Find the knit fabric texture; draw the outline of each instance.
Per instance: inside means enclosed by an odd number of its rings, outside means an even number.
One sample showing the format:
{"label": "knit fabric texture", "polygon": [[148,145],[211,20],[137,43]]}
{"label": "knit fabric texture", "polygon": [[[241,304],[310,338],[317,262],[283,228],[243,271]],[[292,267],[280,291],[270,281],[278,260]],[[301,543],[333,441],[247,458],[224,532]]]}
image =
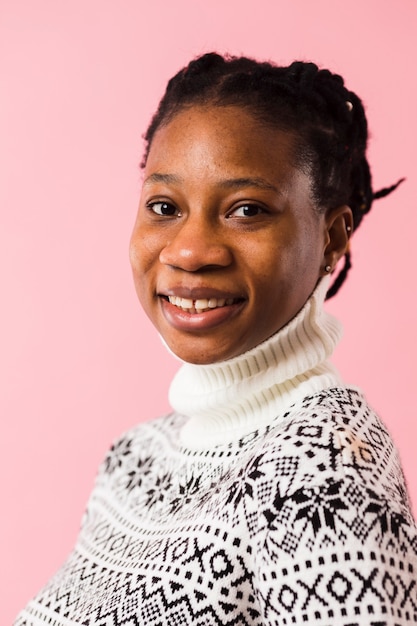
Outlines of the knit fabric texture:
{"label": "knit fabric texture", "polygon": [[61,569],[18,617],[15,625],[94,626],[271,626],[311,624],[317,626],[391,626],[417,623],[417,533],[398,456],[390,436],[359,390],[343,386],[332,366],[326,360],[338,339],[340,326],[321,309],[327,283],[323,280],[302,311],[279,333],[251,351],[228,362],[207,366],[183,365],[172,384],[170,395],[174,413],[133,428],[113,445],[99,471],[76,546]]}

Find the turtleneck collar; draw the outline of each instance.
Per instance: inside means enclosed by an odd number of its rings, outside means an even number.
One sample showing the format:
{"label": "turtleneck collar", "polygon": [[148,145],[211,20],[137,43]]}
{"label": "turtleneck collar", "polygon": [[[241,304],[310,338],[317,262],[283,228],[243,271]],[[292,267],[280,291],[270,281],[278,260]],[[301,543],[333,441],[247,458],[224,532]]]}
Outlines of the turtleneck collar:
{"label": "turtleneck collar", "polygon": [[181,433],[182,443],[191,448],[205,447],[233,441],[269,423],[288,407],[306,396],[326,388],[341,384],[336,370],[327,360],[341,337],[341,325],[337,320],[323,310],[323,304],[330,280],[326,276],[320,282],[300,312],[283,328],[271,337],[253,349],[227,361],[206,365],[183,364],[171,383],[169,397],[171,405],[175,411],[189,417]]}

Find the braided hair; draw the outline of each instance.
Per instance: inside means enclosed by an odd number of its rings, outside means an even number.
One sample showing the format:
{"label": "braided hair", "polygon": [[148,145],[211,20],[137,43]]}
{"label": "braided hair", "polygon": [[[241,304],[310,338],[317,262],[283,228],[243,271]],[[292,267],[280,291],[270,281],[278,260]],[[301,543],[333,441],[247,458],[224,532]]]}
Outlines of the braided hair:
{"label": "braided hair", "polygon": [[[162,126],[168,124],[177,113],[191,106],[237,106],[248,110],[256,119],[264,124],[295,134],[297,144],[295,158],[298,165],[311,175],[313,199],[318,209],[322,211],[346,204],[350,206],[353,216],[353,229],[358,229],[365,214],[370,211],[373,200],[387,195],[401,183],[402,179],[392,186],[374,193],[372,189],[371,172],[366,156],[368,134],[366,117],[363,105],[357,95],[346,88],[342,77],[308,62],[294,62],[287,67],[280,67],[268,62],[260,62],[245,57],[221,56],[215,53],[208,53],[193,60],[169,81],[165,93],[145,134],[145,151],[142,163],[144,168],[155,132]],[[345,253],[344,264],[327,293],[327,298],[334,296],[344,282],[351,267],[351,252],[349,247]]]}

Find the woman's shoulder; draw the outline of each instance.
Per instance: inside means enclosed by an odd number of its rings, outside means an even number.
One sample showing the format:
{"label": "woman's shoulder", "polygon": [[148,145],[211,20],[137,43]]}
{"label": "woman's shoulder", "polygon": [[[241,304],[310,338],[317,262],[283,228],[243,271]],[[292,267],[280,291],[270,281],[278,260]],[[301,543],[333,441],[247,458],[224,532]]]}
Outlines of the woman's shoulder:
{"label": "woman's shoulder", "polygon": [[282,535],[279,545],[285,554],[291,537],[294,550],[309,553],[311,546],[336,545],[358,545],[379,546],[379,550],[395,546],[394,552],[416,554],[416,543],[417,532],[397,451],[385,427],[357,389],[335,388],[314,394],[288,410],[285,416],[281,416],[258,443],[256,451],[249,460],[242,477],[249,485],[246,489],[254,503],[258,521],[258,529],[263,530],[275,540]]}
{"label": "woman's shoulder", "polygon": [[291,447],[299,450],[301,455],[306,454],[310,461],[323,455],[329,460],[326,465],[334,469],[361,468],[365,465],[377,467],[395,461],[398,455],[389,432],[380,418],[370,406],[361,391],[356,388],[337,387],[326,389],[306,397],[289,408],[283,416],[277,417],[269,431],[269,437],[276,440],[280,446]]}
{"label": "woman's shoulder", "polygon": [[305,398],[299,403],[290,407],[284,415],[277,418],[260,444],[257,457],[270,467],[283,485],[287,485],[288,493],[302,490],[327,487],[332,491],[334,484],[342,484],[368,494],[369,498],[375,497],[389,500],[395,508],[409,515],[410,505],[398,452],[389,433],[381,420],[368,404],[363,394],[356,388],[337,387],[325,390]]}

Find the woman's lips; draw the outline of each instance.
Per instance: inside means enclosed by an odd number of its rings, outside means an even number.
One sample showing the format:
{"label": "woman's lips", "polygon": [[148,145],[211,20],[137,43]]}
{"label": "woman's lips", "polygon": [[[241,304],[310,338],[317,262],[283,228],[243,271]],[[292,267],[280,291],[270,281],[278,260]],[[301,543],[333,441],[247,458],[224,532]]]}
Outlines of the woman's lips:
{"label": "woman's lips", "polygon": [[200,331],[212,328],[221,324],[232,318],[243,308],[245,301],[243,298],[226,298],[220,297],[194,298],[185,298],[178,296],[161,296],[160,300],[162,311],[168,323],[177,329],[187,331]]}

